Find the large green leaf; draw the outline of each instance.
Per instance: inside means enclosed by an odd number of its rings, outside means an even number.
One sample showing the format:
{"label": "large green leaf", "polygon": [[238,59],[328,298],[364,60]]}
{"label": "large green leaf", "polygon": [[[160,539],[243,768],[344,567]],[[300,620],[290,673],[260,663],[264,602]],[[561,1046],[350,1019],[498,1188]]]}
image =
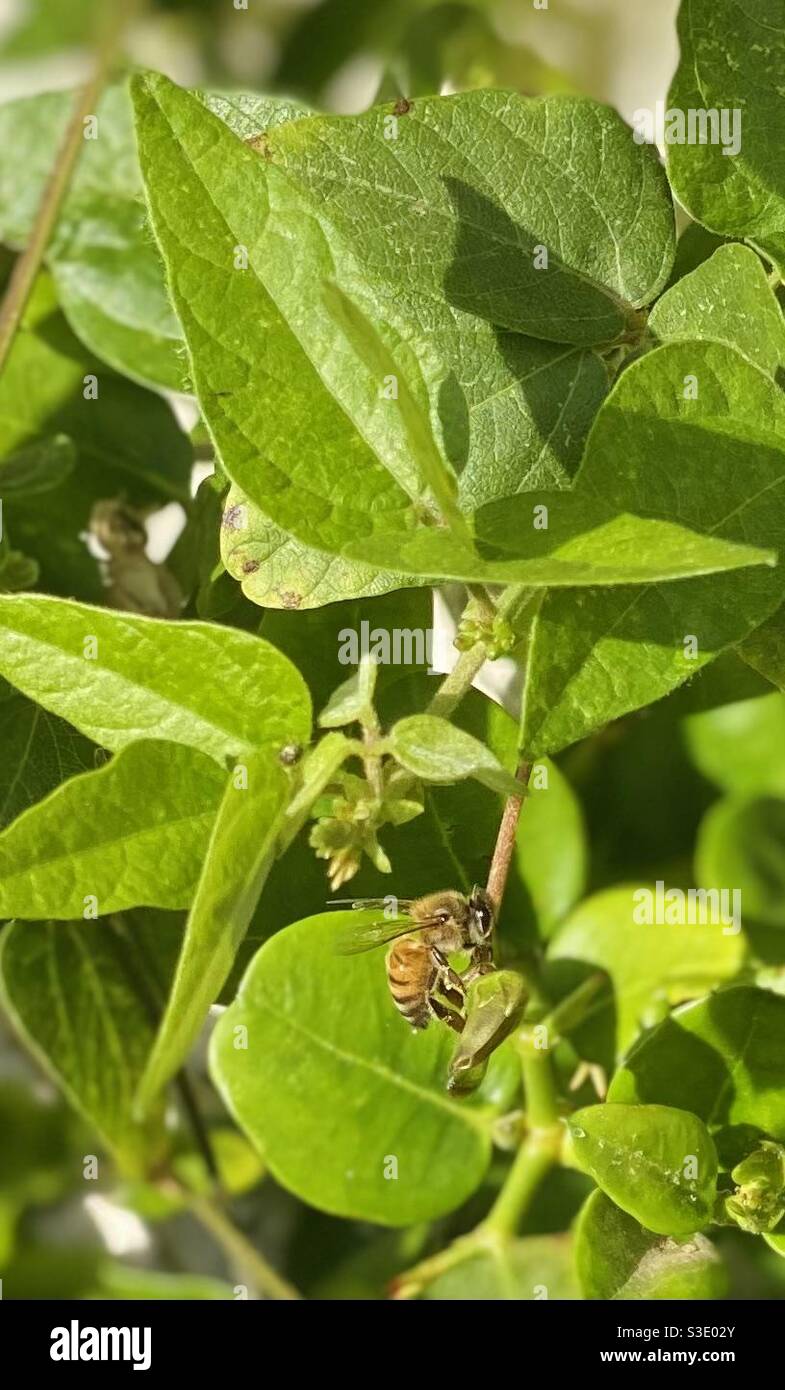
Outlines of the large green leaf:
{"label": "large green leaf", "polygon": [[152,1043],[156,1016],[170,982],[181,929],[178,919],[144,912],[97,923],[40,922],[11,924],[0,935],[0,996],[24,1043],[125,1166],[138,1170],[161,1156],[163,1141],[161,1109],[152,1112],[148,1122],[140,1125],[132,1115],[132,1100]]}
{"label": "large green leaf", "polygon": [[[626,369],[597,417],[576,486],[601,494],[608,504],[647,516],[668,516],[711,535],[781,549],[785,541],[785,401],[772,380],[731,349],[715,343],[677,344],[662,347]],[[726,647],[742,640],[780,604],[783,572],[757,568],[744,575],[718,576],[671,585],[547,595],[534,622],[524,703],[523,746],[533,754],[556,750],[608,721],[660,697],[691,676]],[[689,398],[697,382],[697,400]]]}
{"label": "large green leaf", "polygon": [[785,1093],[782,1086],[782,1058],[785,1053],[785,998],[747,985],[723,990],[677,1010],[641,1040],[612,1081],[608,1098],[615,1102],[658,1104],[688,1107],[714,1130],[728,1129],[742,1138],[750,1136],[739,1157],[752,1150],[757,1133],[779,1140],[785,1139]]}
{"label": "large green leaf", "polygon": [[[511,92],[475,91],[450,97],[417,99],[405,115],[390,122],[391,108],[379,107],[358,118],[315,117],[271,133],[263,153],[310,190],[370,254],[365,266],[374,281],[394,283],[412,298],[444,294],[456,308],[533,337],[573,343],[604,343],[624,329],[630,308],[648,303],[666,283],[674,251],[673,213],[665,179],[651,150],[636,147],[622,121],[610,110],[588,100],[554,97],[531,101]],[[538,268],[536,250],[547,247],[550,265]]]}
{"label": "large green leaf", "polygon": [[696,849],[695,877],[698,884],[705,888],[738,893],[745,923],[785,928],[785,799],[761,798],[725,798],[710,809],[700,828]]}
{"label": "large green leaf", "polygon": [[66,781],[41,802],[31,807],[0,835],[0,917],[76,919],[89,915],[105,915],[141,905],[172,909],[188,907],[193,895],[220,799],[224,778],[213,760],[191,748],[160,741],[141,741],[130,744],[104,767]]}
{"label": "large green leaf", "polygon": [[567,1122],[577,1163],[592,1176],[606,1195],[648,1229],[662,1235],[686,1235],[707,1225],[711,1219],[716,1191],[717,1157],[714,1144],[703,1122],[688,1111],[662,1105],[628,1105],[615,1103],[591,1106],[575,1112]]}
{"label": "large green leaf", "polygon": [[138,1102],[143,1109],[148,1107],[167,1080],[179,1069],[195,1041],[209,1009],[221,992],[247,929],[274,856],[276,841],[290,790],[289,781],[274,753],[267,747],[236,766],[229,777],[213,828],[188,921],[172,990],[150,1060],[140,1084]]}
{"label": "large green leaf", "polygon": [[[387,515],[403,526],[414,522],[410,498],[380,463],[321,382],[294,332],[287,324],[265,285],[277,238],[264,162],[196,100],[161,77],[135,78],[133,86],[141,158],[153,226],[166,261],[171,291],[188,341],[195,386],[227,472],[280,526],[316,546],[379,528]],[[247,248],[249,270],[235,269],[235,247]]]}
{"label": "large green leaf", "polygon": [[595,1191],[588,1199],[580,1215],[575,1232],[575,1257],[579,1280],[585,1298],[593,1300],[624,1300],[715,1299],[724,1296],[727,1282],[720,1257],[712,1244],[699,1233],[680,1238],[662,1237],[646,1229],[612,1202],[602,1191]]}
{"label": "large green leaf", "polygon": [[778,79],[785,59],[785,18],[780,0],[755,0],[754,5],[736,0],[683,0],[678,19],[681,61],[669,94],[669,106],[684,111],[721,113],[727,122],[737,111],[739,148],[727,155],[720,140],[669,145],[668,168],[677,197],[696,219],[720,234],[748,238],[782,268],[785,263],[785,164],[782,138],[785,133],[785,97]]}
{"label": "large green leaf", "polygon": [[527,800],[521,814],[517,839],[517,864],[531,902],[532,913],[542,937],[549,937],[583,895],[587,881],[589,856],[581,805],[569,782],[556,764],[545,758],[533,770],[529,780]]}
{"label": "large green leaf", "polygon": [[[46,256],[56,282],[60,301],[72,328],[89,348],[121,373],[176,389],[183,387],[186,373],[181,329],[168,297],[161,262],[149,233],[133,128],[133,115],[126,82],[108,88],[97,108],[97,138],[86,140]],[[0,237],[14,248],[26,245],[47,177],[57,156],[63,130],[75,100],[74,91],[60,91],[19,99],[0,106]],[[294,103],[239,93],[199,97],[242,137],[254,136],[279,120],[293,119],[304,111]]]}
{"label": "large green leaf", "polygon": [[744,953],[740,935],[725,934],[721,925],[658,924],[642,925],[636,887],[618,887],[595,894],[576,908],[549,942],[548,960],[560,964],[559,975],[566,974],[566,961],[607,970],[614,990],[613,1011],[604,1006],[605,1025],[613,1032],[612,1050],[622,1054],[633,1040],[652,1003],[659,998],[676,1002],[700,993],[713,984],[733,977]]}
{"label": "large green leaf", "polygon": [[161,738],[202,750],[220,762],[260,747],[279,749],[288,744],[308,743],[310,735],[310,702],[304,682],[290,662],[266,642],[254,635],[200,623],[172,622],[112,612],[38,595],[0,596],[0,672],[18,688],[104,746],[115,751],[140,738]]}
{"label": "large green leaf", "polygon": [[95,750],[92,744],[67,724],[21,694],[3,681],[0,685],[0,767],[3,771],[0,783],[0,830],[30,806],[40,801],[64,780],[94,767]]}
{"label": "large green leaf", "polygon": [[219,1020],[211,1044],[211,1074],[240,1126],[258,1146],[275,1177],[311,1205],[336,1214],[395,1226],[430,1219],[454,1209],[476,1189],[486,1172],[490,1155],[490,1112],[469,1102],[458,1103],[446,1093],[447,1066],[455,1035],[438,1023],[416,1037],[397,1013],[388,992],[382,951],[346,958],[337,953],[338,936],[357,917],[361,925],[371,917],[340,913],[312,917],[284,929],[262,947],[245,977],[237,999]]}
{"label": "large green leaf", "polygon": [[[755,565],[774,565],[776,551],[760,550],[683,527],[678,521],[636,515],[635,505],[606,503],[599,489],[607,482],[585,465],[574,491],[521,494],[484,505],[469,521],[468,537],[456,537],[444,528],[419,527],[411,534],[385,533],[347,542],[341,549],[348,556],[382,565],[393,553],[398,570],[413,576],[491,583],[520,583],[532,587],[612,586],[639,585]],[[644,490],[633,475],[630,481],[636,493]]]}
{"label": "large green leaf", "polygon": [[785,318],[759,257],[748,248],[738,244],[729,244],[720,247],[712,256],[665,293],[654,307],[648,321],[649,329],[663,342],[707,339],[724,343],[738,351],[772,377],[785,362]]}

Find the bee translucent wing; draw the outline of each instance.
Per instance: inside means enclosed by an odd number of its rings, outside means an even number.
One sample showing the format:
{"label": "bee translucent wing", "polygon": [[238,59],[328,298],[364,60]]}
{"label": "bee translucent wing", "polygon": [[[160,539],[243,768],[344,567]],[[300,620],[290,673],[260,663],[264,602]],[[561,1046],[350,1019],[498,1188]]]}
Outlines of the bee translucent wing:
{"label": "bee translucent wing", "polygon": [[[353,910],[377,909],[382,910],[388,907],[391,901],[391,897],[377,897],[379,898],[329,899],[327,906],[332,907],[343,907],[348,906]],[[407,912],[412,904],[412,899],[395,897],[395,900],[402,912]]]}
{"label": "bee translucent wing", "polygon": [[335,948],[338,953],[343,955],[358,954],[385,945],[401,936],[409,934],[421,925],[413,923],[411,919],[400,920],[386,920],[375,922],[369,925],[350,928],[338,937]]}

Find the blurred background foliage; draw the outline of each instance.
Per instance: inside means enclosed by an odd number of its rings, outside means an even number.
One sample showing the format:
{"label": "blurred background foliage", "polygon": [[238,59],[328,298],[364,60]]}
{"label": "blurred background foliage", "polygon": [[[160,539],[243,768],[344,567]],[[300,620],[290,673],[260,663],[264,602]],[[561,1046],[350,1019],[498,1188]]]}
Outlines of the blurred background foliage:
{"label": "blurred background foliage", "polygon": [[[676,60],[675,0],[554,0],[543,10],[526,0],[455,0],[249,0],[245,10],[226,0],[150,0],[134,29],[128,59],[166,72],[178,82],[286,94],[337,112],[361,110],[378,98],[495,85],[534,95],[558,91],[584,92],[617,106],[625,116],[665,95]],[[555,868],[555,882],[571,871],[590,893],[624,881],[699,884],[734,848],[734,877],[759,913],[749,928],[760,977],[785,993],[782,940],[785,923],[785,699],[731,655],[672,697],[568,750],[558,763],[573,794],[564,800],[569,824]],[[0,1275],[15,1297],[232,1298],[243,1279],[243,1263],[193,1217],[206,1178],[202,1161],[173,1113],[170,1127],[181,1191],[123,1172],[16,1043],[0,1017]],[[208,1121],[235,1223],[307,1297],[379,1298],[394,1274],[472,1225],[486,1207],[505,1165],[501,1158],[465,1208],[431,1227],[392,1232],[312,1211],[278,1186],[227,1119],[197,1057],[194,1086]],[[87,43],[106,0],[0,0],[0,90],[4,99],[72,85],[88,69]],[[25,789],[11,783],[23,713],[7,688],[0,695],[0,766],[10,785],[0,788],[6,820],[88,759],[93,750],[72,745],[72,761],[52,781],[51,752],[42,746]],[[729,1231],[719,1238],[729,1266],[733,1298],[785,1297],[785,1262],[759,1240]],[[539,1238],[566,1230],[592,1184],[578,1173],[560,1170],[549,1178],[523,1235]],[[299,659],[304,617],[276,613],[265,618],[264,633]],[[521,901],[533,890],[522,866]],[[322,870],[312,864],[309,893]],[[296,904],[282,921],[301,915]]]}

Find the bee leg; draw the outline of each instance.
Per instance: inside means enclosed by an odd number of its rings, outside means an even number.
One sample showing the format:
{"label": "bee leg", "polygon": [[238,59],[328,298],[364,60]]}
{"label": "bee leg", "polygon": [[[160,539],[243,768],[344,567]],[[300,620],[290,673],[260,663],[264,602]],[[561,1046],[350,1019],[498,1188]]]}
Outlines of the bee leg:
{"label": "bee leg", "polygon": [[461,1015],[430,995],[428,1001],[429,1008],[435,1017],[443,1021],[456,1032],[461,1033],[464,1027],[464,1020]]}
{"label": "bee leg", "polygon": [[465,1006],[465,992],[463,980],[452,968],[442,952],[434,947],[432,954],[438,973],[434,986],[448,1001],[459,1009]]}
{"label": "bee leg", "polygon": [[464,974],[462,978],[464,986],[481,976],[496,972],[492,957],[492,947],[488,945],[475,948],[471,966]]}

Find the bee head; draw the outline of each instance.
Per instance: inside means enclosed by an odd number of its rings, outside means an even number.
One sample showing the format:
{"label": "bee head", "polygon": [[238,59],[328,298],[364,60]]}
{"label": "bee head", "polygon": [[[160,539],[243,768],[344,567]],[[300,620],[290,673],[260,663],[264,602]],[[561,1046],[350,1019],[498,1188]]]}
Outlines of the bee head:
{"label": "bee head", "polygon": [[469,935],[473,944],[479,946],[487,943],[491,936],[494,925],[494,910],[490,899],[484,890],[475,886],[469,899],[470,920],[469,925]]}

